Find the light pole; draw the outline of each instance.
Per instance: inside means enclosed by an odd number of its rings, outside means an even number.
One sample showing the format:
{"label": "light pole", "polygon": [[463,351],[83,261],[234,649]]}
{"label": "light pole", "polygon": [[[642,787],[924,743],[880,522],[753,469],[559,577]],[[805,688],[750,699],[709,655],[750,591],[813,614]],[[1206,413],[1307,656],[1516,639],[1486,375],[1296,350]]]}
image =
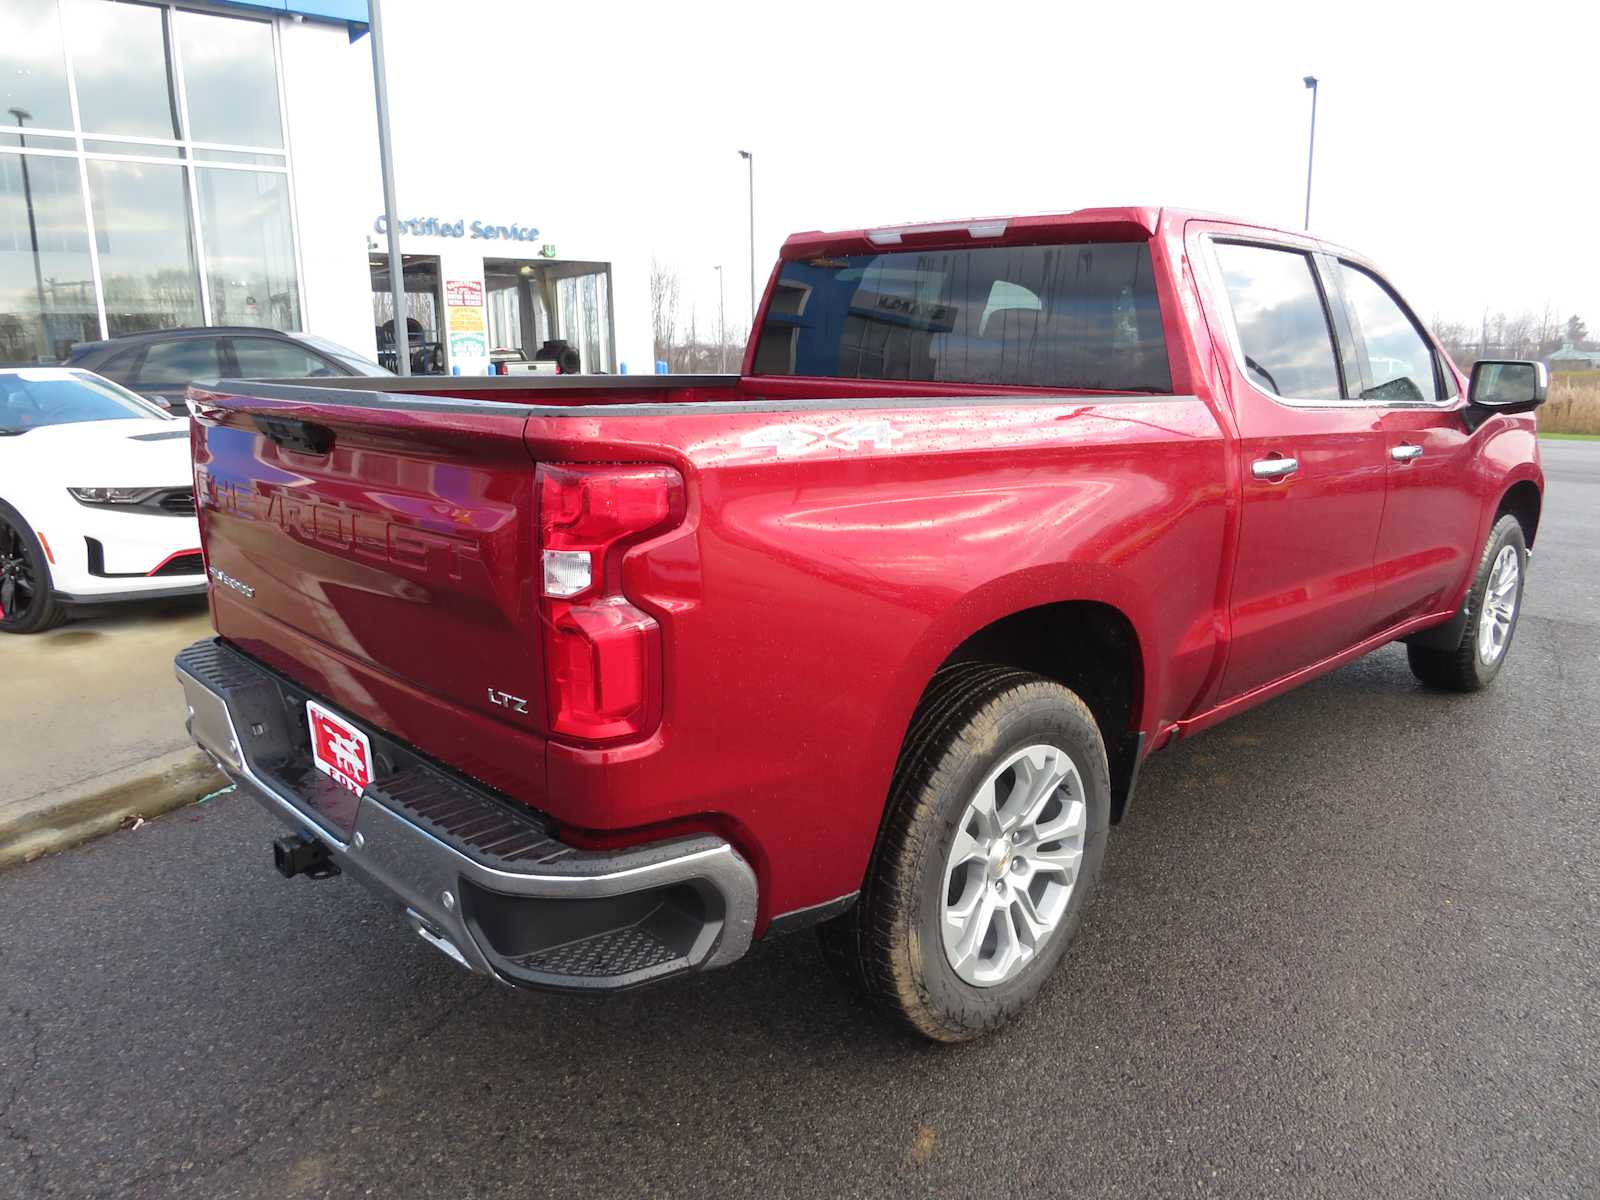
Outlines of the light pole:
{"label": "light pole", "polygon": [[[20,154],[21,168],[39,310],[42,351],[47,356],[51,350],[46,317],[46,302],[39,253],[39,246],[34,207],[31,195],[31,183],[29,171],[29,155]],[[19,130],[19,148],[26,148],[25,135],[21,132],[25,120],[31,119],[31,113],[19,107],[14,107],[7,110],[16,120]]]}
{"label": "light pole", "polygon": [[370,0],[370,26],[381,171],[384,199],[391,293],[394,309],[394,335],[397,375],[410,375],[409,344],[402,258],[399,241],[398,214],[395,196],[391,130],[389,126],[386,72],[382,35],[380,0]]}
{"label": "light pole", "polygon": [[753,323],[756,310],[755,287],[754,234],[753,179],[753,153],[745,150],[739,150],[739,155],[747,162],[748,172],[749,226],[750,302],[751,319]]}
{"label": "light pole", "polygon": [[1314,155],[1315,133],[1318,81],[1317,77],[1310,75],[1303,78],[1304,86],[1312,91],[1312,102],[1307,175],[1304,228],[1309,231],[1309,223]]}
{"label": "light pole", "polygon": [[723,266],[719,264],[713,267],[718,276],[719,296],[719,372],[726,373],[726,337]]}

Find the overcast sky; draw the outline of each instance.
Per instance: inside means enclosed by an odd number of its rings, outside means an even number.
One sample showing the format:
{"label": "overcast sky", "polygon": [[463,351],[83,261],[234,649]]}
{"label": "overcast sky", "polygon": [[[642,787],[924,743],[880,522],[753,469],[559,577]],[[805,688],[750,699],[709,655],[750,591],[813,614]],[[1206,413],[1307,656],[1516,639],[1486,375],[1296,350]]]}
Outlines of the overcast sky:
{"label": "overcast sky", "polygon": [[1373,257],[1424,316],[1476,322],[1484,311],[1554,308],[1600,329],[1600,6],[1590,1],[1469,4],[1127,3],[802,3],[548,4],[506,0],[454,0],[445,16],[435,0],[384,0],[396,118],[412,123],[404,145],[433,130],[441,170],[526,172],[530,215],[600,209],[628,227],[617,243],[677,265],[705,323],[716,318],[716,262],[727,265],[729,327],[748,310],[745,167],[736,150],[754,150],[758,287],[789,231],[1131,203],[1207,208],[1295,228],[1302,223],[1310,101],[1301,76],[1320,76],[1312,230]]}

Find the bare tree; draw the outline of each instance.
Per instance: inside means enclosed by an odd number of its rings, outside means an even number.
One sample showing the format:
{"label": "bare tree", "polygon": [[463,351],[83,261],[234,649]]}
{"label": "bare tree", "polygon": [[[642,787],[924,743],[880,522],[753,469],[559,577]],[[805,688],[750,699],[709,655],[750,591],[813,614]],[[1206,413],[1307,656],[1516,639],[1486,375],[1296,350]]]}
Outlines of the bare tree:
{"label": "bare tree", "polygon": [[1526,358],[1535,332],[1536,320],[1531,313],[1524,311],[1507,318],[1503,316],[1497,319],[1501,322],[1498,339],[1507,357],[1518,359]]}
{"label": "bare tree", "polygon": [[1475,330],[1464,322],[1445,320],[1442,316],[1436,315],[1429,323],[1431,329],[1451,358],[1458,366],[1469,367],[1477,356],[1477,346],[1473,339]]}
{"label": "bare tree", "polygon": [[680,302],[680,282],[676,272],[652,258],[650,280],[650,296],[655,360],[668,362],[671,369],[676,341]]}
{"label": "bare tree", "polygon": [[681,327],[684,321],[680,280],[676,271],[652,259],[650,283],[655,360],[668,363],[668,370],[675,373],[718,373],[726,363],[728,368],[737,372],[745,350],[745,340],[738,333],[731,337],[720,331],[715,323],[702,335],[695,306],[690,304],[686,327]]}
{"label": "bare tree", "polygon": [[697,311],[692,304],[684,344],[678,347],[678,360],[673,370],[689,373],[699,373],[699,348]]}
{"label": "bare tree", "polygon": [[1536,329],[1534,353],[1536,357],[1542,358],[1559,348],[1562,336],[1562,324],[1548,300],[1544,304]]}

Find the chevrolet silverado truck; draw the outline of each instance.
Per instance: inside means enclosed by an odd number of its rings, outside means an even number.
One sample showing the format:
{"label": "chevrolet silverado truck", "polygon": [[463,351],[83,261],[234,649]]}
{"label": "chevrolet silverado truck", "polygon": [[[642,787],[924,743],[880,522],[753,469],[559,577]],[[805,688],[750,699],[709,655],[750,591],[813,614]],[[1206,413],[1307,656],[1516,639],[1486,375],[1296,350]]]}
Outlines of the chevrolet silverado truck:
{"label": "chevrolet silverado truck", "polygon": [[992,1030],[1028,1002],[1067,953],[1146,755],[1398,639],[1426,689],[1479,690],[1503,668],[1515,629],[1544,487],[1532,413],[1547,389],[1538,363],[1478,362],[1465,378],[1384,275],[1358,254],[1298,233],[1170,209],[1130,208],[794,235],[782,248],[739,376],[372,379],[212,384],[190,390],[195,479],[215,634],[177,657],[193,738],[292,831],[274,845],[284,875],[354,875],[389,902],[419,938],[465,967],[510,985],[603,992],[735,962],[756,939],[817,925],[826,956],[887,1012],[927,1038],[952,1042]]}

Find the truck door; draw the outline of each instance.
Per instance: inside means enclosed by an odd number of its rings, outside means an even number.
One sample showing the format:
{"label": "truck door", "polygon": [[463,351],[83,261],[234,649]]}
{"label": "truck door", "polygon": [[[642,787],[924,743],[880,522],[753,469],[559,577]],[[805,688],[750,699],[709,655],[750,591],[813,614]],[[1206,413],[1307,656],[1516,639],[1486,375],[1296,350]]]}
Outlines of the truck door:
{"label": "truck door", "polygon": [[1383,510],[1387,456],[1379,409],[1363,404],[1351,391],[1354,363],[1343,309],[1331,295],[1314,244],[1216,224],[1191,237],[1190,253],[1209,280],[1208,317],[1220,322],[1230,349],[1226,370],[1242,459],[1242,516],[1229,607],[1230,641],[1219,699],[1236,697],[1344,650],[1373,632],[1374,552]]}
{"label": "truck door", "polygon": [[1394,291],[1371,270],[1342,259],[1334,264],[1352,326],[1363,380],[1361,396],[1377,403],[1387,451],[1387,496],[1375,559],[1374,619],[1380,628],[1449,608],[1476,559],[1481,503],[1471,490],[1470,435],[1461,411],[1464,404],[1454,372],[1443,363],[1421,326]]}

